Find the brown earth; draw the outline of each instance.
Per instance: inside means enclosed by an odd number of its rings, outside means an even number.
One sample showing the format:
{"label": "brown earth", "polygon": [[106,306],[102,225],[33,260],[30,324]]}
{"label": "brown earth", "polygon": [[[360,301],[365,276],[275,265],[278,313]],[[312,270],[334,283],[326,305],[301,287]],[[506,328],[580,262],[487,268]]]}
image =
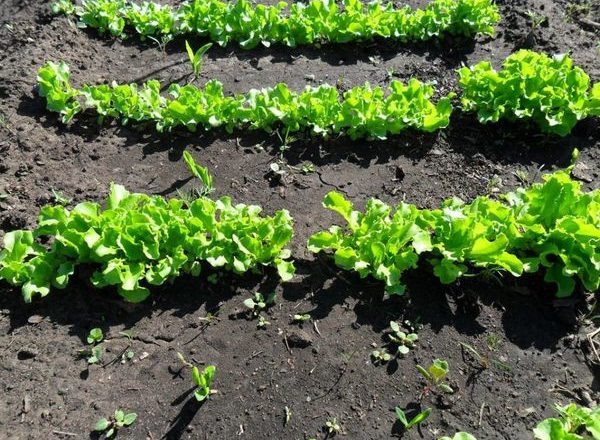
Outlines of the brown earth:
{"label": "brown earth", "polygon": [[[120,438],[292,439],[325,438],[324,423],[334,416],[342,427],[342,438],[381,439],[401,434],[392,409],[396,406],[415,408],[423,385],[414,366],[440,357],[450,362],[450,381],[458,392],[445,400],[426,395],[421,406],[435,408],[432,415],[420,428],[403,435],[403,439],[432,439],[466,429],[481,439],[531,439],[531,428],[541,419],[552,414],[553,403],[572,401],[592,405],[600,399],[598,372],[584,344],[588,325],[578,326],[589,307],[583,294],[565,302],[552,301],[552,289],[537,277],[466,280],[455,286],[441,286],[429,273],[418,271],[408,276],[409,296],[384,300],[381,285],[337,270],[326,258],[315,258],[304,248],[308,235],[339,220],[319,205],[326,192],[337,188],[362,207],[371,196],[393,203],[403,200],[432,208],[451,195],[470,200],[477,195],[510,190],[524,177],[537,180],[541,171],[567,166],[573,146],[582,150],[577,176],[593,189],[600,183],[600,121],[582,121],[567,139],[546,136],[523,124],[479,125],[473,117],[455,115],[449,128],[433,135],[410,132],[384,142],[296,140],[283,154],[278,136],[259,133],[158,134],[145,127],[99,126],[93,116],[82,116],[66,128],[35,93],[36,69],[49,60],[64,60],[71,65],[74,83],[127,82],[155,78],[168,82],[188,80],[189,69],[181,40],[172,43],[164,54],[151,44],[115,41],[76,28],[65,18],[52,18],[46,3],[26,0],[5,0],[0,12],[0,226],[5,231],[34,225],[39,207],[53,200],[53,190],[75,201],[104,199],[111,180],[126,185],[130,190],[171,196],[190,183],[181,155],[186,148],[213,172],[218,195],[229,194],[238,202],[261,204],[268,213],[285,207],[296,220],[293,247],[299,274],[292,282],[278,286],[272,277],[228,278],[214,286],[201,279],[184,278],[157,290],[148,302],[134,306],[123,303],[112,291],[93,291],[85,282],[73,282],[65,292],[53,292],[45,299],[25,306],[18,291],[3,286],[0,296],[0,439],[88,438],[95,421],[120,407],[140,414],[135,424],[119,433]],[[515,49],[524,47],[551,52],[569,52],[596,82],[600,79],[599,33],[577,21],[578,12],[600,22],[600,7],[577,8],[585,2],[499,0],[503,20],[494,39],[452,40],[409,46],[386,42],[317,48],[241,50],[235,46],[212,49],[205,63],[201,81],[216,77],[233,93],[284,81],[297,90],[308,84],[327,82],[349,87],[365,82],[385,85],[390,77],[436,80],[441,91],[456,89],[455,68],[489,58],[497,66]],[[392,318],[421,323],[418,346],[408,356],[385,367],[371,364],[370,351],[383,345],[387,325]],[[200,408],[192,398],[190,371],[181,371],[177,351],[200,364],[216,364],[216,394]],[[277,291],[276,305],[265,315],[271,324],[263,331],[242,314],[242,301],[256,291]],[[77,356],[91,327],[101,327],[106,334],[104,366],[89,366]],[[129,340],[118,333],[126,330],[131,332],[134,361],[119,362]],[[290,315],[310,312],[315,324],[292,325]],[[276,160],[287,172],[282,180],[273,179],[268,165]],[[532,33],[527,16],[528,9],[546,18]],[[480,363],[462,349],[460,342],[475,347],[484,359]],[[304,176],[297,168],[310,160],[318,171]],[[292,412],[286,424],[285,406]],[[207,312],[217,317],[207,323]]]}

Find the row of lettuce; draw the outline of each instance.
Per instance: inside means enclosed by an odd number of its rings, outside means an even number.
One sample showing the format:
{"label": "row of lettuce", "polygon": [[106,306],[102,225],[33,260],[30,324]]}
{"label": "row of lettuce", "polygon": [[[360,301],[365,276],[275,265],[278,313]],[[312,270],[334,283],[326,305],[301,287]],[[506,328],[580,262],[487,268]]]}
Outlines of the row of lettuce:
{"label": "row of lettuce", "polygon": [[[219,80],[210,80],[203,86],[171,84],[166,97],[161,94],[161,84],[154,79],[141,84],[84,85],[79,89],[71,86],[69,68],[66,64],[49,62],[38,71],[39,94],[46,98],[48,109],[61,114],[64,122],[68,122],[77,114],[85,110],[94,110],[102,118],[115,118],[124,124],[150,122],[160,131],[181,127],[194,131],[201,127],[207,130],[221,126],[229,132],[235,129],[261,129],[270,132],[279,128],[288,133],[304,130],[323,137],[346,133],[353,139],[364,137],[382,139],[391,134],[397,134],[408,128],[428,132],[448,127],[453,110],[452,101],[456,94],[451,93],[432,102],[436,92],[433,86],[413,78],[407,84],[392,80],[386,90],[366,84],[352,88],[341,94],[335,86],[325,84],[317,87],[308,86],[298,94],[282,83],[271,88],[253,89],[246,93],[228,96]],[[566,136],[581,119],[600,115],[600,83],[592,84],[587,73],[575,65],[568,55],[551,56],[527,50],[522,50],[509,56],[499,72],[487,61],[458,69],[462,112],[475,112],[481,123],[496,122],[501,119],[533,121],[544,132]]]}
{"label": "row of lettuce", "polygon": [[[556,405],[555,409],[557,413],[557,417],[549,418],[542,421],[533,429],[533,435],[536,440],[600,440],[600,406],[593,409],[578,406],[572,403],[565,406]],[[460,432],[451,437],[442,437],[437,440],[478,440],[472,435],[465,432]]]}
{"label": "row of lettuce", "polygon": [[331,0],[312,0],[308,3],[294,3],[289,7],[284,1],[272,5],[254,4],[247,0],[229,2],[218,0],[199,0],[187,1],[176,7],[152,2],[134,3],[124,0],[83,0],[79,6],[68,0],[60,0],[52,4],[54,13],[77,16],[79,26],[96,29],[102,33],[108,32],[114,36],[123,37],[132,32],[142,39],[149,37],[166,41],[180,35],[195,35],[206,37],[223,46],[235,41],[243,48],[250,49],[260,44],[268,46],[276,42],[290,46],[325,43],[341,43],[370,40],[377,38],[404,41],[421,41],[443,36],[447,34],[471,37],[479,33],[493,36],[495,26],[500,18],[497,6],[490,0],[432,0],[424,9],[412,9],[407,6],[396,10],[392,3],[383,3],[379,0],[365,4],[358,0],[344,0],[342,7]]}
{"label": "row of lettuce", "polygon": [[[325,251],[331,254],[336,265],[342,269],[381,280],[390,294],[402,294],[405,289],[402,279],[405,272],[420,267],[430,267],[443,284],[484,272],[504,272],[513,276],[542,271],[545,281],[556,284],[556,294],[561,297],[571,295],[578,284],[591,292],[600,288],[600,190],[582,191],[581,185],[570,177],[572,167],[545,175],[543,181],[504,195],[497,200],[482,195],[469,204],[452,197],[438,209],[421,209],[403,202],[394,208],[377,199],[369,200],[364,211],[354,210],[352,203],[336,192],[327,193],[322,205],[342,216],[344,223],[313,234],[308,241],[308,249],[315,253]],[[263,216],[259,206],[235,204],[227,196],[214,200],[202,193],[191,200],[129,193],[121,186],[113,184],[104,209],[98,203],[84,202],[70,209],[62,205],[42,207],[36,229],[7,232],[4,237],[4,248],[0,253],[0,278],[22,289],[24,299],[29,302],[34,295],[46,296],[52,288],[64,288],[78,266],[87,265],[94,269],[90,282],[97,287],[114,286],[126,300],[136,302],[147,298],[150,286],[160,285],[182,274],[198,275],[207,268],[212,278],[225,271],[241,274],[268,266],[274,266],[284,281],[291,280],[295,271],[288,246],[293,234],[293,220],[286,210],[277,211],[273,216]]]}

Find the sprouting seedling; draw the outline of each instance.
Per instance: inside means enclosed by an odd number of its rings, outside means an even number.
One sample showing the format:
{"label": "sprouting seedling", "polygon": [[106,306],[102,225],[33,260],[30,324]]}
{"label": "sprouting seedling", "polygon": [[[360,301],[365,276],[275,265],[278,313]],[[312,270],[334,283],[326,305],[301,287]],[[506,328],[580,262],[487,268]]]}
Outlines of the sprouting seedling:
{"label": "sprouting seedling", "polygon": [[198,367],[185,359],[185,358],[182,354],[178,352],[177,355],[180,360],[186,367],[190,367],[192,370],[192,377],[194,382],[197,387],[194,392],[194,396],[198,402],[204,402],[212,394],[216,394],[217,390],[211,388],[216,369],[215,365],[209,365],[200,371]]}
{"label": "sprouting seedling", "polygon": [[167,44],[173,40],[174,36],[171,34],[164,34],[158,39],[152,36],[148,36],[148,38],[152,40],[158,45],[159,49],[163,54],[163,56],[166,56],[166,48]]}
{"label": "sprouting seedling", "polygon": [[202,183],[203,187],[198,193],[202,196],[208,194],[214,190],[213,185],[213,180],[211,175],[206,167],[203,167],[197,164],[190,153],[188,151],[184,151],[183,158],[188,167],[189,170],[193,176],[199,179]]}
{"label": "sprouting seedling", "polygon": [[452,394],[454,391],[449,385],[444,382],[449,372],[449,366],[448,361],[437,359],[426,369],[420,365],[415,366],[419,372],[425,379],[428,383],[428,386],[421,392],[422,396],[427,394],[433,390],[438,390],[447,394]]}
{"label": "sprouting seedling", "polygon": [[294,314],[292,320],[297,323],[303,323],[311,320],[311,315],[306,313],[304,314]]}
{"label": "sprouting seedling", "polygon": [[59,191],[52,190],[52,194],[55,201],[59,204],[65,206],[71,203],[72,199],[67,197]]}
{"label": "sprouting seedling", "polygon": [[373,363],[377,365],[386,363],[390,361],[392,357],[390,353],[388,352],[386,348],[380,348],[382,349],[374,350],[371,354],[371,356],[373,360]]}
{"label": "sprouting seedling", "polygon": [[94,328],[92,329],[91,329],[87,337],[87,343],[91,345],[94,345],[100,343],[103,339],[103,333],[101,329],[99,328]]}
{"label": "sprouting seedling", "polygon": [[94,428],[94,431],[104,433],[106,438],[110,438],[117,433],[118,430],[124,427],[129,426],[133,424],[137,418],[137,414],[132,412],[133,413],[125,413],[122,409],[117,409],[112,417],[108,419],[106,418],[102,418],[97,421]]}
{"label": "sprouting seedling", "polygon": [[267,326],[271,324],[270,323],[267,319],[262,316],[259,316],[259,318],[256,326],[257,326],[258,329],[266,329]]}
{"label": "sprouting seedling", "polygon": [[410,349],[414,348],[415,344],[418,340],[418,335],[415,333],[406,333],[400,330],[400,327],[398,323],[394,321],[390,321],[390,325],[391,331],[388,335],[389,340],[394,343],[398,345],[397,352],[399,354],[405,355],[405,354],[409,353]]}
{"label": "sprouting seedling", "polygon": [[420,424],[424,421],[431,415],[432,409],[428,408],[424,410],[419,412],[413,417],[409,420],[406,415],[405,411],[400,408],[401,407],[396,407],[395,410],[397,420],[403,425],[405,431],[409,430],[413,427]]}
{"label": "sprouting seedling", "polygon": [[202,46],[194,52],[194,51],[186,39],[185,44],[187,53],[191,64],[194,76],[198,78],[201,72],[202,68],[203,60],[202,58],[207,51],[212,47],[212,43],[208,43]]}
{"label": "sprouting seedling", "polygon": [[71,15],[75,13],[75,4],[70,0],[58,0],[50,4],[51,11],[56,15],[62,14],[67,15]]}
{"label": "sprouting seedling", "polygon": [[324,429],[326,430],[328,436],[334,436],[338,433],[341,432],[341,427],[337,421],[336,417],[329,419],[326,421]]}
{"label": "sprouting seedling", "polygon": [[276,293],[274,292],[266,296],[259,292],[254,293],[254,298],[250,298],[246,299],[243,303],[248,309],[252,310],[252,314],[257,317],[261,311],[274,304],[275,300]]}
{"label": "sprouting seedling", "polygon": [[88,364],[96,364],[100,362],[102,358],[103,354],[102,348],[98,344],[103,341],[104,336],[102,330],[99,328],[94,328],[90,330],[90,331],[86,339],[89,345],[90,346],[86,348],[79,351],[80,356],[87,358]]}

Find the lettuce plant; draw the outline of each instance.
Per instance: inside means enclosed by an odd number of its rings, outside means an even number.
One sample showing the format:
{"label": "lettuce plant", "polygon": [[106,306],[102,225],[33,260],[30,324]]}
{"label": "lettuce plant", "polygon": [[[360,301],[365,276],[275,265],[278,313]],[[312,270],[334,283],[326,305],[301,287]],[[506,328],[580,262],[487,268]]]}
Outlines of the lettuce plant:
{"label": "lettuce plant", "polygon": [[440,209],[419,209],[413,205],[401,203],[394,209],[380,200],[371,199],[367,204],[364,212],[354,210],[352,203],[336,192],[329,193],[322,202],[325,207],[341,215],[348,226],[344,227],[335,225],[310,237],[307,245],[311,252],[332,251],[335,263],[342,269],[358,272],[361,277],[371,276],[384,282],[388,293],[401,294],[406,290],[401,277],[408,270],[428,262],[442,283],[448,284],[478,271],[504,271],[516,276],[540,270],[545,272],[545,280],[556,284],[558,297],[569,296],[574,291],[577,279],[588,291],[596,291],[600,286],[600,190],[582,192],[580,183],[570,179],[572,167],[544,176],[543,182],[505,195],[499,201],[482,196],[467,204],[456,198],[445,201]]}
{"label": "lettuce plant", "polygon": [[53,12],[77,16],[80,26],[97,29],[102,33],[108,32],[115,36],[123,36],[127,28],[142,38],[198,34],[224,46],[233,41],[238,42],[242,48],[251,49],[260,44],[268,46],[274,43],[281,43],[293,47],[299,45],[323,43],[344,43],[382,38],[403,41],[418,41],[427,40],[449,34],[471,37],[477,34],[494,35],[494,26],[500,19],[497,6],[490,0],[433,0],[423,9],[412,9],[406,6],[396,10],[391,3],[383,3],[379,0],[364,4],[358,0],[344,0],[342,7],[331,0],[312,0],[308,3],[294,3],[288,8],[285,2],[281,1],[273,5],[253,4],[247,0],[237,0],[231,3],[220,0],[199,0],[187,1],[176,7],[145,1],[139,4],[123,0],[83,0],[80,6],[74,6],[67,0],[59,0],[53,7]]}
{"label": "lettuce plant", "polygon": [[566,54],[550,57],[545,54],[522,49],[506,58],[501,71],[495,71],[490,62],[484,61],[472,66],[459,69],[459,83],[463,90],[462,99],[463,110],[476,112],[481,123],[496,122],[502,117],[510,120],[525,119],[532,119],[544,132],[553,133],[563,136],[567,135],[578,121],[589,115],[598,114],[598,98],[600,91],[596,85],[590,95],[590,78],[581,68],[574,66],[571,58]]}
{"label": "lettuce plant", "polygon": [[[380,87],[373,87],[368,84],[350,89],[341,96],[335,86],[306,87],[302,93],[293,92],[284,84],[258,90],[254,89],[245,94],[226,96],[221,83],[215,80],[208,81],[202,89],[190,84],[183,86],[174,84],[169,87],[169,99],[160,95],[161,86],[159,82],[152,80],[143,84],[83,86],[81,90],[74,90],[69,83],[69,70],[66,64],[48,63],[39,70],[40,94],[48,99],[48,109],[63,114],[63,122],[68,122],[81,109],[94,109],[101,118],[118,118],[125,124],[131,121],[142,122],[154,122],[159,131],[168,130],[182,126],[193,132],[201,127],[207,130],[220,126],[231,132],[236,128],[261,129],[269,132],[281,127],[288,133],[310,128],[317,135],[326,136],[339,133],[347,133],[352,139],[367,137],[383,139],[388,134],[396,134],[408,128],[431,132],[447,126],[452,112],[451,99],[453,95],[441,98],[436,105],[430,100],[434,93],[432,86],[411,78],[407,85],[393,80],[387,93]],[[81,106],[78,99],[84,101]]]}
{"label": "lettuce plant", "polygon": [[591,409],[583,407],[579,407],[572,403],[563,407],[556,405],[556,410],[559,414],[559,418],[549,418],[539,423],[533,431],[536,440],[596,440],[600,439],[600,408]]}
{"label": "lettuce plant", "polygon": [[190,202],[128,192],[123,186],[112,184],[105,208],[96,203],[84,202],[70,210],[62,205],[42,207],[37,226],[34,230],[19,230],[6,233],[4,237],[4,248],[0,253],[0,278],[15,286],[21,286],[24,300],[29,303],[35,295],[46,296],[52,287],[60,289],[65,287],[78,266],[85,264],[95,269],[90,280],[95,287],[116,286],[117,290],[128,302],[140,302],[148,296],[150,286],[161,285],[183,273],[199,275],[204,266],[231,271],[237,274],[258,270],[261,266],[275,266],[282,280],[289,280],[294,272],[289,250],[285,248],[292,236],[292,219],[286,210],[278,211],[271,217],[261,215],[261,207],[252,205],[234,204],[228,196],[215,200],[202,196]]}

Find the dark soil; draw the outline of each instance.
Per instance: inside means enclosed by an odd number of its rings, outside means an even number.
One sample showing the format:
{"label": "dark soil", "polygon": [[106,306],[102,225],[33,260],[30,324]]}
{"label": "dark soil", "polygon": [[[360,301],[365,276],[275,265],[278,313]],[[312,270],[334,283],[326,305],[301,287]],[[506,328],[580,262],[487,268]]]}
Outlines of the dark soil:
{"label": "dark soil", "polygon": [[[288,150],[280,154],[281,139],[261,133],[174,133],[160,136],[148,127],[99,126],[94,117],[84,116],[65,127],[35,93],[36,70],[49,59],[69,62],[75,84],[152,79],[187,82],[189,69],[181,40],[172,43],[164,54],[151,44],[114,41],[77,28],[65,18],[52,18],[47,4],[28,0],[5,0],[0,11],[0,224],[3,231],[33,226],[40,206],[53,201],[53,190],[75,201],[104,199],[111,180],[126,185],[130,190],[171,196],[190,183],[181,155],[186,148],[213,172],[218,195],[229,194],[238,202],[261,204],[268,213],[285,207],[296,220],[292,248],[300,274],[290,283],[278,286],[272,276],[229,278],[214,286],[201,279],[183,278],[156,291],[148,302],[138,305],[127,305],[110,290],[95,291],[82,281],[25,306],[18,290],[2,287],[0,302],[0,439],[88,438],[95,421],[120,407],[140,414],[135,424],[118,435],[123,438],[290,439],[326,438],[323,427],[329,418],[336,417],[347,439],[381,439],[402,435],[393,412],[394,406],[416,408],[423,385],[414,366],[440,358],[450,361],[450,383],[458,392],[443,399],[425,395],[420,405],[435,408],[432,415],[421,427],[403,435],[403,439],[434,439],[463,429],[481,439],[531,439],[531,427],[552,413],[553,403],[572,401],[590,405],[600,399],[598,376],[585,344],[588,327],[578,325],[587,307],[583,294],[564,302],[552,301],[552,288],[538,278],[472,279],[447,288],[425,271],[408,276],[409,296],[385,300],[381,284],[340,272],[325,258],[316,258],[304,248],[308,235],[339,220],[320,206],[323,196],[333,188],[343,192],[361,207],[372,196],[393,204],[402,200],[432,208],[451,195],[470,200],[477,195],[514,189],[520,178],[539,179],[540,170],[567,166],[573,146],[582,152],[576,175],[591,189],[600,183],[600,121],[583,120],[566,139],[542,135],[524,124],[479,125],[474,118],[456,114],[449,128],[436,134],[409,132],[382,142],[296,139]],[[390,73],[401,79],[436,80],[442,92],[456,88],[455,68],[489,58],[497,66],[514,50],[524,47],[551,52],[569,52],[596,82],[600,79],[599,32],[578,21],[579,16],[600,22],[600,7],[576,8],[586,2],[499,0],[503,20],[494,39],[481,38],[474,42],[450,39],[413,46],[383,43],[291,49],[279,47],[244,51],[236,47],[214,48],[205,63],[201,81],[217,77],[231,93],[283,82],[298,90],[307,84],[338,83],[347,88],[364,82],[386,85]],[[384,344],[385,329],[392,318],[421,323],[418,346],[408,356],[386,366],[373,366],[370,351]],[[181,369],[176,352],[200,364],[216,364],[216,394],[200,408],[192,397],[190,371]],[[243,300],[256,291],[273,291],[278,293],[276,305],[265,315],[271,324],[263,331],[241,313]],[[91,327],[101,327],[106,334],[104,366],[89,366],[77,356]],[[280,181],[268,173],[272,161],[292,166]],[[132,333],[133,361],[119,362],[129,340],[118,333],[126,330]],[[315,324],[292,325],[291,314],[311,313]],[[529,9],[547,19],[532,33],[527,16]],[[305,175],[296,170],[310,160],[318,172]],[[478,362],[459,343],[473,346],[484,358]],[[286,424],[286,406],[292,413]]]}

